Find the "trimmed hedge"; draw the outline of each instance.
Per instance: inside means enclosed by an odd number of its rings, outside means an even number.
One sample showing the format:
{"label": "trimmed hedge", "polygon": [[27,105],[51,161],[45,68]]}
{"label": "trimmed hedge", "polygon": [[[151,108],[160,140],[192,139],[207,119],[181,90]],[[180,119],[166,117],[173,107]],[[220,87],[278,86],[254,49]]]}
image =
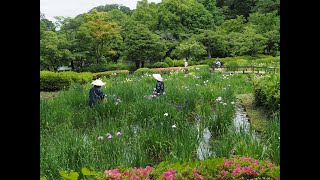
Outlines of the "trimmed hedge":
{"label": "trimmed hedge", "polygon": [[139,75],[149,73],[154,73],[154,71],[148,68],[140,68],[135,71],[134,72],[135,75]]}
{"label": "trimmed hedge", "polygon": [[155,62],[157,63],[153,63],[151,66],[151,68],[166,68],[170,66],[165,62]]}
{"label": "trimmed hedge", "polygon": [[92,79],[92,73],[86,72],[80,73],[68,71],[69,72],[60,72],[40,71],[40,91],[58,91],[60,90],[69,88],[72,83],[76,83],[83,84],[91,81]]}
{"label": "trimmed hedge", "polygon": [[184,67],[184,60],[172,60],[173,66],[174,67]]}

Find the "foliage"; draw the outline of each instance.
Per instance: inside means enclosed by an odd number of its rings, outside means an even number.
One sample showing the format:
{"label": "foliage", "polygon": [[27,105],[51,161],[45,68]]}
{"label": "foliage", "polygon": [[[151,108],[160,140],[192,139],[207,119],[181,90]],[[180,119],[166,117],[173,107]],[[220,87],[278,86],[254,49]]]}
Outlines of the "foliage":
{"label": "foliage", "polygon": [[262,106],[270,110],[275,111],[279,111],[280,109],[280,74],[278,73],[276,74],[272,74],[268,75],[258,78],[256,78],[254,82],[255,104],[258,106]]}
{"label": "foliage", "polygon": [[148,67],[151,68],[166,68],[170,66],[165,62],[157,62],[152,64]]}
{"label": "foliage", "polygon": [[138,23],[139,24],[132,25],[133,27],[132,28],[126,37],[126,39],[124,45],[125,50],[124,54],[126,57],[127,61],[130,61],[135,63],[137,68],[141,67],[142,68],[144,67],[144,63],[147,61],[156,61],[162,58],[164,54],[164,48],[165,48],[158,35],[151,32],[148,28],[143,25]]}
{"label": "foliage", "polygon": [[[158,180],[163,179],[230,179],[228,178],[237,179],[247,178],[246,179],[260,178],[272,180],[276,179],[280,179],[280,171],[278,166],[276,166],[269,161],[261,161],[245,156],[236,156],[229,159],[219,158],[213,158],[201,161],[192,161],[172,163],[164,161],[154,167],[146,166],[145,168],[141,167],[137,168],[138,167],[120,167],[115,169],[105,170],[103,175],[99,172],[93,171],[86,168],[82,168],[81,173],[84,178],[90,176],[97,180],[102,178],[109,179],[133,179],[137,180],[154,179]],[[72,171],[71,172],[61,171],[60,174],[65,180],[79,180],[79,173]]]}
{"label": "foliage", "polygon": [[40,74],[40,91],[56,91],[64,89],[69,87],[71,83],[71,79],[64,76],[59,76],[58,73],[47,71],[41,71]]}
{"label": "foliage", "polygon": [[92,79],[92,73],[86,72],[81,73],[71,72],[61,72],[57,73],[48,71],[40,71],[40,91],[56,91],[69,88],[71,84],[72,83],[76,83],[83,84],[91,81]]}
{"label": "foliage", "polygon": [[153,73],[153,71],[151,69],[147,68],[141,68],[137,69],[135,72],[134,70],[134,74],[139,75],[149,73]]}
{"label": "foliage", "polygon": [[170,57],[166,57],[164,61],[166,63],[170,66],[168,67],[173,67],[173,62],[171,58]]}

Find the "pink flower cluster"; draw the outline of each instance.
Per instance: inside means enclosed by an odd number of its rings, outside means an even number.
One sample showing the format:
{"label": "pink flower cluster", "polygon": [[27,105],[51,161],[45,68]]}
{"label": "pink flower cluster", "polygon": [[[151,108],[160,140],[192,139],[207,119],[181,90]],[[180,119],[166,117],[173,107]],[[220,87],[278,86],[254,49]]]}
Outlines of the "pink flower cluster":
{"label": "pink flower cluster", "polygon": [[[235,178],[237,179],[243,177],[248,177],[253,178],[265,176],[267,171],[272,170],[273,164],[269,161],[268,160],[264,162],[266,163],[260,163],[259,161],[254,159],[250,157],[244,157],[246,156],[242,157],[234,158],[231,160],[225,159],[223,165],[222,163],[221,169],[217,177],[219,179],[231,178]],[[273,177],[274,179],[278,179],[278,177]]]}
{"label": "pink flower cluster", "polygon": [[126,171],[124,171],[122,172],[116,169],[108,170],[104,171],[104,172],[107,176],[107,180],[117,180],[124,179],[141,180],[150,180],[149,173],[150,171],[154,170],[154,168],[149,166],[147,166],[143,169],[142,167],[136,168]]}
{"label": "pink flower cluster", "polygon": [[163,175],[164,179],[167,179],[174,180],[174,178],[176,171],[171,168],[169,168],[168,171],[164,172]]}
{"label": "pink flower cluster", "polygon": [[195,180],[203,180],[203,176],[198,174],[196,170],[196,168],[194,168],[193,171],[193,175],[195,178]]}

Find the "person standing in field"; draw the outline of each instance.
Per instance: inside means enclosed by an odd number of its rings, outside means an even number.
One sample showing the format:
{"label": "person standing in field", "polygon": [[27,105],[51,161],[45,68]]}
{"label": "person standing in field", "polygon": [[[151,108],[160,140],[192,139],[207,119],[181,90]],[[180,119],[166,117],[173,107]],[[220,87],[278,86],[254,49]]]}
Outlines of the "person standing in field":
{"label": "person standing in field", "polygon": [[163,79],[160,74],[153,74],[153,77],[157,80],[156,84],[156,88],[154,88],[153,96],[154,95],[155,95],[159,96],[165,94],[164,91],[164,84]]}
{"label": "person standing in field", "polygon": [[89,106],[92,107],[98,102],[104,100],[104,99],[106,95],[107,94],[104,94],[101,88],[101,86],[103,86],[106,84],[99,79],[96,79],[98,80],[94,80],[91,84],[94,86],[90,89],[89,94]]}
{"label": "person standing in field", "polygon": [[184,66],[187,67],[188,65],[188,64],[187,60],[184,60]]}

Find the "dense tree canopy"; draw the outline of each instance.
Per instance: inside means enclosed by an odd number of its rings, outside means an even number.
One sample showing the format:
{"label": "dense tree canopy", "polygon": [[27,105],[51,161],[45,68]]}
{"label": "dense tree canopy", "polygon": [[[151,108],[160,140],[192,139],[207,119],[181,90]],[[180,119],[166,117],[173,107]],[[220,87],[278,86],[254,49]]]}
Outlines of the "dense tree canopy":
{"label": "dense tree canopy", "polygon": [[174,59],[201,60],[207,58],[243,55],[254,55],[259,53],[273,55],[278,55],[280,48],[280,0],[163,0],[158,4],[142,0],[137,3],[136,9],[132,10],[122,5],[114,4],[96,7],[86,13],[80,14],[74,18],[56,17],[55,23],[45,18],[45,14],[40,11],[40,68],[54,70],[63,65],[68,65],[77,70],[75,64],[81,67],[95,65],[107,65],[111,63],[120,63],[133,64],[136,68],[144,67],[145,63],[150,63],[163,61],[167,57]]}

